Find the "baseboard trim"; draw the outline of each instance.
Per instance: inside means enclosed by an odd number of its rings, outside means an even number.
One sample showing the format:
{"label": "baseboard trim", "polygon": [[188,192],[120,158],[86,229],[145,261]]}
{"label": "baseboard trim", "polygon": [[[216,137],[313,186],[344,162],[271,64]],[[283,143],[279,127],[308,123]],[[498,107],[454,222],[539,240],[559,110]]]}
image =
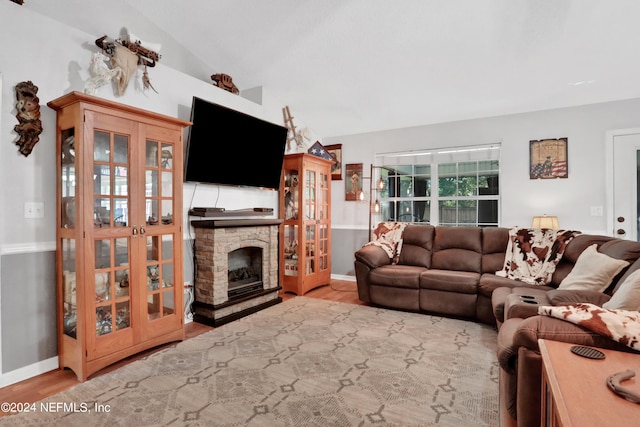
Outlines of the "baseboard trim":
{"label": "baseboard trim", "polygon": [[40,375],[53,370],[58,369],[59,365],[58,356],[20,368],[4,373],[0,374],[0,388]]}
{"label": "baseboard trim", "polygon": [[56,250],[56,245],[55,240],[51,242],[36,242],[20,244],[7,244],[0,246],[0,255],[7,255],[29,253],[47,252]]}
{"label": "baseboard trim", "polygon": [[331,279],[340,280],[352,281],[354,282],[356,281],[356,277],[352,275],[332,274],[331,275]]}

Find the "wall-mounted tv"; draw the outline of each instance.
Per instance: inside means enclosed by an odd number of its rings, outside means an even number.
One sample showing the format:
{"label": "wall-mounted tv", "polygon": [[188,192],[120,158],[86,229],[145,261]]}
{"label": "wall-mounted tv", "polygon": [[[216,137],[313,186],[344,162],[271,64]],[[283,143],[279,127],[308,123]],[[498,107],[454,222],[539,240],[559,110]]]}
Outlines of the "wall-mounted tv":
{"label": "wall-mounted tv", "polygon": [[279,189],[288,129],[287,128],[193,96],[191,119],[192,125],[188,133],[185,157],[185,182],[190,182]]}

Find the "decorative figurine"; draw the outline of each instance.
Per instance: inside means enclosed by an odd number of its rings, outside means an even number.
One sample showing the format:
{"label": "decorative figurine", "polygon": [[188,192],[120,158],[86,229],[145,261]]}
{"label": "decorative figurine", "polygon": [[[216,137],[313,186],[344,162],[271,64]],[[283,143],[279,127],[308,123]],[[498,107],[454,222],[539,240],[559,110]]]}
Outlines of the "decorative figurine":
{"label": "decorative figurine", "polygon": [[29,155],[39,140],[39,135],[43,130],[40,118],[40,111],[39,98],[37,97],[38,87],[34,85],[31,81],[25,81],[17,84],[15,88],[17,100],[16,106],[17,112],[16,117],[20,123],[14,127],[14,131],[20,136],[16,144],[20,147],[19,152],[25,156]]}
{"label": "decorative figurine", "polygon": [[214,80],[215,85],[216,85],[220,88],[238,95],[239,91],[235,84],[232,81],[232,77],[226,74],[220,74],[215,74],[211,75],[211,79]]}

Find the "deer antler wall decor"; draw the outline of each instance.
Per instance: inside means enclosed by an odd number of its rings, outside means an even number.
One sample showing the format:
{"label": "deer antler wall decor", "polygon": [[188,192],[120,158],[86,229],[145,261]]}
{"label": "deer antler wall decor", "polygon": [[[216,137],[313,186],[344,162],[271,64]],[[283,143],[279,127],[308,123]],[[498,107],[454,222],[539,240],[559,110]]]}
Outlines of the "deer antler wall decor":
{"label": "deer antler wall decor", "polygon": [[[152,86],[146,67],[154,67],[156,63],[161,57],[161,55],[149,47],[148,43],[144,42],[133,35],[129,33],[129,40],[120,38],[113,40],[108,40],[106,35],[97,39],[94,43],[102,49],[111,59],[114,68],[119,67],[122,71],[117,77],[117,82],[118,94],[122,95],[126,89],[131,78],[139,65],[144,67],[142,79],[144,89],[152,88],[157,94],[157,90]],[[151,44],[156,50],[160,50],[160,44]]]}

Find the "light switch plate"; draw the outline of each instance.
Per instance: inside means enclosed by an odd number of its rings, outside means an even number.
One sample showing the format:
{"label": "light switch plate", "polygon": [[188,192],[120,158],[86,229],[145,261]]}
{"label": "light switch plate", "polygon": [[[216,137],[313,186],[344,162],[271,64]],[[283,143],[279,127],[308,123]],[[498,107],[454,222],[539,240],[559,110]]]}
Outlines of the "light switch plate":
{"label": "light switch plate", "polygon": [[40,202],[25,202],[24,207],[24,218],[44,218],[44,203]]}

